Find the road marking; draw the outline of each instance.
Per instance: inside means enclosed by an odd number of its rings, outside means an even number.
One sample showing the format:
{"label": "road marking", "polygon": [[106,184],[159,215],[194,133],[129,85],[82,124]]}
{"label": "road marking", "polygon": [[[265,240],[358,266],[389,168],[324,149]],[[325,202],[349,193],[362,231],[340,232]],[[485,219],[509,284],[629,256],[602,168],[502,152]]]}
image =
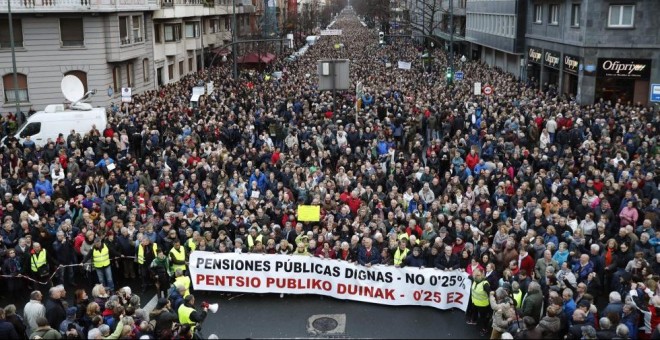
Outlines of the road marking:
{"label": "road marking", "polygon": [[147,315],[156,307],[158,300],[158,296],[157,294],[152,297],[152,298],[144,307],[143,309],[146,311]]}

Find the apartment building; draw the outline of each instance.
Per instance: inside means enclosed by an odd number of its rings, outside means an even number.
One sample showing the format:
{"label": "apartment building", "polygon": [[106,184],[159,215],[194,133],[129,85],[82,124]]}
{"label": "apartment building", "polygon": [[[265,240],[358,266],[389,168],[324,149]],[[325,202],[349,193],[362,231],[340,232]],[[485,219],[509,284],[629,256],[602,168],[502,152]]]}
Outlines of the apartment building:
{"label": "apartment building", "polygon": [[[257,8],[262,0],[168,0],[0,0],[0,74],[2,78],[2,112],[14,111],[17,99],[23,111],[33,108],[38,111],[47,105],[65,102],[60,90],[60,81],[64,75],[76,75],[87,89],[98,91],[89,102],[94,106],[108,106],[118,100],[122,87],[131,87],[136,94],[176,80],[187,74],[199,70],[217,56],[231,53],[231,19],[234,7],[236,11],[238,37],[254,35],[258,28]],[[18,99],[15,93],[10,43],[7,1],[11,1],[12,19],[18,82]]]}
{"label": "apartment building", "polygon": [[573,95],[581,104],[590,104],[601,100],[607,100],[648,104],[651,96],[652,83],[660,83],[660,26],[655,22],[660,12],[660,1],[630,0],[529,0],[527,13],[526,50],[526,72],[529,77],[533,77],[541,87],[555,86],[559,92]]}
{"label": "apartment building", "polygon": [[522,74],[524,59],[526,12],[525,1],[517,0],[468,0],[466,11],[466,39],[470,45],[470,53],[466,57],[476,60],[480,60],[491,66],[498,67],[517,76]]}

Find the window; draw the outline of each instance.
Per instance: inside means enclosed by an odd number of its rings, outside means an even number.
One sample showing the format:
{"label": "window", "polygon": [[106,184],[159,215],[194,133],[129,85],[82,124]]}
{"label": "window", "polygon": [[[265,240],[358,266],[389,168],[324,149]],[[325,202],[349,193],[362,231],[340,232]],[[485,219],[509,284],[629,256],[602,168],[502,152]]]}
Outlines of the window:
{"label": "window", "polygon": [[120,41],[121,45],[131,44],[131,39],[129,34],[130,30],[130,26],[129,18],[131,17],[123,16],[118,18],[119,19]]}
{"label": "window", "polygon": [[199,37],[200,34],[199,29],[199,25],[198,21],[193,23],[186,23],[185,28],[186,29],[185,33],[185,37],[188,38],[195,38]]}
{"label": "window", "polygon": [[[16,93],[14,85],[14,78],[13,73],[9,73],[3,76],[3,85],[5,97],[5,102],[10,103],[16,103]],[[17,73],[17,80],[18,98],[19,102],[29,102],[27,76],[21,73]]]}
{"label": "window", "polygon": [[555,4],[551,4],[549,8],[549,24],[554,25],[558,25],[559,5]]}
{"label": "window", "polygon": [[193,58],[191,57],[189,58],[188,59],[188,68],[191,72],[193,69]]}
{"label": "window", "polygon": [[171,80],[174,78],[174,64],[169,64],[168,67],[168,79]]}
{"label": "window", "polygon": [[[0,48],[10,48],[9,22],[8,19],[0,19]],[[13,30],[14,42],[15,47],[23,47],[23,43],[22,22],[20,19],[12,19],[13,26]]]}
{"label": "window", "polygon": [[146,59],[143,59],[143,79],[145,83],[149,81],[149,72],[150,74],[149,59],[144,58]]}
{"label": "window", "polygon": [[154,38],[156,43],[162,43],[162,41],[161,24],[155,24],[154,27]]}
{"label": "window", "polygon": [[84,91],[86,94],[88,90],[87,81],[87,76],[86,72],[77,70],[73,70],[75,71],[70,71],[65,73],[64,75],[66,76],[68,75],[72,75],[76,77],[80,80],[83,85],[84,89]]}
{"label": "window", "polygon": [[130,62],[126,64],[127,82],[127,87],[133,87],[134,83],[134,66],[132,62]]}
{"label": "window", "polygon": [[580,25],[580,4],[572,4],[571,11],[571,26],[575,27],[579,27]]}
{"label": "window", "polygon": [[28,124],[27,124],[24,129],[20,132],[19,136],[20,138],[24,138],[28,136],[32,136],[37,134],[40,132],[41,128],[41,122],[32,122]]}
{"label": "window", "polygon": [[115,66],[113,70],[113,80],[114,92],[118,94],[121,89],[121,68],[117,66]]}
{"label": "window", "polygon": [[84,33],[83,18],[61,18],[59,22],[60,26],[60,31],[61,47],[67,47],[84,46]]}
{"label": "window", "polygon": [[141,25],[142,19],[140,16],[133,16],[132,19],[133,42],[137,43],[138,42],[142,42],[143,40]]}
{"label": "window", "polygon": [[534,23],[536,23],[538,24],[542,23],[542,5],[534,5]]}
{"label": "window", "polygon": [[183,76],[185,73],[184,67],[184,63],[183,61],[179,61],[179,73],[180,77],[184,77]]}
{"label": "window", "polygon": [[210,22],[210,31],[211,33],[215,33],[219,32],[219,24],[218,19],[211,19]]}
{"label": "window", "polygon": [[609,10],[609,14],[608,27],[633,27],[634,23],[634,19],[635,5],[610,5]]}
{"label": "window", "polygon": [[164,36],[165,42],[170,42],[177,41],[181,40],[181,24],[165,24],[164,27]]}

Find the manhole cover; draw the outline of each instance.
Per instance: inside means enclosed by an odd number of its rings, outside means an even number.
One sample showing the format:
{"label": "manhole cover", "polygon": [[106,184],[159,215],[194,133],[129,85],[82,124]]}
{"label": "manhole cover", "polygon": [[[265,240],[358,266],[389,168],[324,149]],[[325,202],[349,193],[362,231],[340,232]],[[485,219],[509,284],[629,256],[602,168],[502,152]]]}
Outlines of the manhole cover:
{"label": "manhole cover", "polygon": [[337,320],[334,319],[329,317],[321,317],[319,318],[318,318],[312,322],[312,326],[318,331],[323,332],[328,332],[333,330],[337,328],[338,324]]}

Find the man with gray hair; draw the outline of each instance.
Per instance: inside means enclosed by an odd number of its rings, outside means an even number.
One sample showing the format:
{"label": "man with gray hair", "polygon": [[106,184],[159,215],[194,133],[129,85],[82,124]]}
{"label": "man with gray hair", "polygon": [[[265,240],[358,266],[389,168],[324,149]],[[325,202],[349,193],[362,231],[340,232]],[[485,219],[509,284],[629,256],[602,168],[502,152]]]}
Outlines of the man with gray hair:
{"label": "man with gray hair", "polygon": [[46,312],[46,317],[50,325],[57,327],[66,319],[66,311],[63,304],[62,299],[64,290],[64,286],[56,286],[50,288],[49,293],[49,298],[45,304]]}
{"label": "man with gray hair", "polygon": [[43,295],[40,291],[36,290],[30,294],[30,300],[23,309],[23,314],[25,323],[27,327],[27,334],[31,334],[36,330],[38,326],[36,320],[40,317],[46,317],[46,309],[42,302]]}
{"label": "man with gray hair", "polygon": [[600,330],[598,331],[597,332],[597,338],[600,339],[611,339],[615,337],[616,337],[616,333],[614,329],[612,327],[612,323],[610,319],[606,317],[601,317],[599,320],[599,326]]}
{"label": "man with gray hair", "polygon": [[101,331],[97,328],[93,328],[95,329],[91,329],[88,333],[87,338],[91,340],[95,340],[104,339],[104,338]]}
{"label": "man with gray hair", "polygon": [[522,302],[521,311],[522,316],[529,316],[533,318],[538,323],[542,317],[544,297],[543,297],[540,284],[534,281],[529,284],[527,294],[524,298]]}
{"label": "man with gray hair", "polygon": [[62,283],[67,282],[75,285],[74,272],[74,267],[68,265],[72,265],[75,261],[75,251],[73,247],[73,237],[67,235],[63,229],[56,232],[56,241],[53,242],[52,246],[54,259],[63,267],[58,267],[57,274],[58,281]]}
{"label": "man with gray hair", "polygon": [[615,291],[611,291],[609,295],[609,303],[603,310],[601,314],[602,316],[606,316],[611,313],[621,317],[623,306],[622,299],[620,293]]}

